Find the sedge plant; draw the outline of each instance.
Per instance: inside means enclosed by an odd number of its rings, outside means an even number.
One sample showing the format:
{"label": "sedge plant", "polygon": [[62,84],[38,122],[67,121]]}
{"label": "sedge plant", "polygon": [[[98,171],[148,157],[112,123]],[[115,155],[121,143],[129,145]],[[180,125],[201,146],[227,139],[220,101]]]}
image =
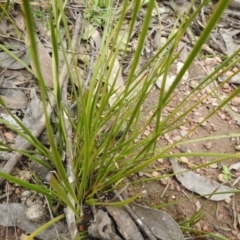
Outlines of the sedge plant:
{"label": "sedge plant", "polygon": [[[213,162],[221,162],[229,158],[239,158],[239,154],[227,154],[211,152],[196,152],[171,154],[171,149],[178,145],[203,141],[207,138],[189,140],[183,139],[164,147],[158,147],[156,143],[161,136],[170,132],[185,122],[186,116],[199,105],[204,98],[217,93],[219,86],[215,85],[209,93],[197,102],[192,101],[199,92],[217,79],[220,74],[220,69],[226,71],[240,61],[237,50],[232,56],[226,57],[219,67],[210,74],[178,104],[174,110],[166,116],[162,113],[171,101],[172,94],[177,88],[187,70],[188,70],[220,18],[229,1],[220,1],[201,34],[192,48],[188,57],[169,89],[166,88],[167,77],[171,67],[180,54],[177,47],[187,29],[200,11],[210,1],[204,0],[193,13],[189,10],[179,26],[175,25],[167,40],[143,66],[139,65],[152,18],[153,9],[158,6],[154,0],[144,1],[145,15],[137,39],[136,49],[133,54],[127,75],[123,82],[119,83],[124,65],[134,33],[134,27],[138,20],[138,15],[142,5],[141,1],[109,1],[87,1],[85,19],[82,18],[82,28],[87,27],[83,22],[95,23],[94,29],[101,27],[101,43],[94,53],[93,61],[86,60],[80,67],[84,70],[79,75],[78,55],[74,49],[65,10],[68,1],[52,1],[49,15],[52,45],[52,77],[55,89],[47,89],[42,74],[35,39],[34,14],[28,1],[23,1],[22,6],[31,47],[30,54],[35,67],[35,72],[31,69],[17,57],[14,58],[24,65],[35,76],[38,83],[48,139],[50,146],[44,146],[19,119],[15,119],[22,129],[20,130],[2,119],[0,122],[16,132],[33,146],[36,150],[20,149],[14,149],[1,142],[3,151],[16,151],[29,159],[56,171],[56,176],[51,178],[50,186],[43,183],[36,184],[27,182],[0,171],[0,176],[10,181],[46,195],[51,207],[54,201],[68,207],[74,212],[77,222],[81,221],[81,213],[82,205],[107,205],[121,206],[134,199],[128,199],[122,202],[102,202],[100,197],[102,193],[111,191],[118,188],[127,177],[140,171],[155,161],[160,158],[209,156],[214,158]],[[152,87],[160,76],[164,76],[157,103],[151,110],[153,114],[143,121],[142,116],[142,105],[149,95]],[[67,104],[62,102],[63,96],[62,90],[63,86],[59,80],[61,67],[60,58],[60,52],[67,70],[69,80],[68,89]],[[240,93],[238,87],[225,99],[203,119],[204,122]],[[144,138],[138,139],[152,122],[156,127],[152,133]],[[69,183],[69,173],[66,168],[66,164],[62,159],[66,154],[72,170],[72,181]],[[90,39],[82,31],[78,38],[78,44]],[[131,11],[131,18],[127,28],[121,29],[125,25],[126,15]],[[36,153],[48,159],[49,165],[37,158]],[[67,45],[63,39],[60,31],[64,27]],[[49,108],[54,112],[54,124],[49,115]],[[2,44],[1,49],[11,54]],[[84,76],[89,76],[89,81],[84,82]],[[67,123],[70,127],[71,137],[68,133]],[[211,136],[212,139],[227,136]],[[54,140],[57,131],[58,141]],[[98,13],[105,16],[96,15],[96,7]],[[70,52],[72,63],[68,58]],[[157,19],[162,20],[160,14]],[[9,114],[14,115],[6,108]],[[204,166],[195,166],[199,168]]]}

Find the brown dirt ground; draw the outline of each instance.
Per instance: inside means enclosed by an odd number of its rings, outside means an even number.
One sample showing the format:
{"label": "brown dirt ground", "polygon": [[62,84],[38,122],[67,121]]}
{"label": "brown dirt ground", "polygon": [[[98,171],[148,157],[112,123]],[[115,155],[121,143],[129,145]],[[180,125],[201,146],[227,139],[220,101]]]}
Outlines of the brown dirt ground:
{"label": "brown dirt ground", "polygon": [[[238,223],[234,222],[234,214],[239,215],[240,209],[240,195],[236,194],[232,197],[230,202],[225,201],[215,202],[199,196],[185,189],[175,177],[171,178],[169,186],[160,181],[161,180],[145,182],[146,176],[134,175],[130,181],[143,181],[128,188],[130,197],[144,190],[147,192],[137,200],[140,204],[151,206],[157,206],[168,213],[179,223],[188,219],[197,211],[197,207],[199,203],[202,207],[203,219],[194,226],[198,230],[216,234],[220,234],[228,239],[240,239],[240,234],[238,226],[237,228]],[[239,127],[224,110],[219,112],[227,118],[221,119],[220,114],[216,114],[207,121],[206,126],[200,126],[190,138],[198,138],[216,135],[235,133],[239,132]],[[235,143],[229,138],[220,138],[222,139],[208,140],[212,145],[210,150],[206,149],[203,142],[189,144],[183,149],[189,149],[193,152],[203,152],[210,151],[220,153],[235,153]],[[197,171],[201,175],[213,180],[218,181],[218,176],[221,172],[221,166],[217,164],[214,168],[206,167]],[[183,82],[175,92],[175,96],[169,106],[174,109],[178,104],[179,99],[184,97],[184,92],[192,90]],[[162,175],[172,172],[171,165],[168,160],[163,160],[163,162],[154,164],[154,167],[161,170]],[[155,89],[145,102],[144,109],[148,109],[153,106],[158,98],[159,90]],[[195,111],[199,112],[201,116],[205,116],[213,109],[212,105],[205,102],[199,105]],[[188,161],[197,165],[205,163],[212,159],[208,157],[190,157]],[[195,63],[190,71],[196,75],[202,74],[201,69]],[[180,127],[167,134],[171,139],[180,135]],[[188,118],[188,122],[183,126],[191,127],[194,116],[192,112]],[[229,159],[223,163],[228,166],[239,161],[235,159]],[[159,147],[167,145],[166,139],[162,138],[158,143]],[[235,178],[231,179],[227,185],[231,185],[236,178],[240,173],[236,172],[234,174]],[[197,239],[215,239],[208,237],[201,237],[196,234]],[[171,151],[175,153],[180,152],[179,148],[175,148]],[[161,204],[174,203],[172,205],[161,207]],[[240,187],[239,182],[234,186],[238,190]],[[234,90],[230,85],[228,91]],[[220,93],[224,91],[227,89],[220,89]],[[161,196],[164,191],[166,191],[164,195]]]}

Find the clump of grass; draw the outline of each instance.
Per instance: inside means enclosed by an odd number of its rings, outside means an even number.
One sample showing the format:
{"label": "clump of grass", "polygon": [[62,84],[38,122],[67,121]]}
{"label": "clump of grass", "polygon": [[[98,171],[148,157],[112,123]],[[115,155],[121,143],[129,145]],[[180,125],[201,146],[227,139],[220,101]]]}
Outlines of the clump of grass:
{"label": "clump of grass", "polygon": [[[102,36],[100,49],[95,53],[93,63],[86,62],[84,68],[90,76],[87,82],[83,83],[83,87],[76,87],[74,77],[81,84],[84,76],[80,76],[77,68],[78,58],[74,53],[68,24],[64,9],[66,3],[59,0],[52,2],[50,25],[52,36],[52,48],[54,90],[46,89],[40,66],[34,36],[33,15],[29,1],[24,1],[22,7],[25,14],[27,30],[30,36],[31,48],[31,56],[36,68],[35,75],[38,82],[44,113],[47,133],[51,152],[20,123],[25,134],[18,130],[13,129],[33,144],[39,154],[47,158],[56,169],[57,175],[51,178],[51,187],[44,185],[37,185],[25,182],[10,175],[0,172],[0,176],[18,184],[46,195],[51,206],[53,200],[57,200],[62,204],[69,207],[74,213],[76,218],[80,222],[82,204],[91,205],[104,205],[98,198],[103,192],[115,190],[125,178],[140,171],[159,158],[169,158],[173,156],[169,153],[174,146],[187,143],[183,139],[162,149],[156,146],[159,137],[177,127],[191,111],[199,105],[201,101],[188,105],[191,101],[202,89],[217,79],[220,69],[228,70],[234,62],[238,62],[237,52],[228,58],[177,105],[174,111],[164,118],[162,113],[171,100],[171,96],[209,36],[229,1],[221,1],[209,21],[170,88],[166,90],[167,75],[173,62],[178,56],[177,46],[192,21],[208,1],[203,1],[193,13],[188,12],[188,18],[184,19],[178,30],[171,33],[168,40],[143,67],[139,67],[140,59],[152,17],[152,12],[156,5],[155,1],[148,1],[144,20],[137,40],[137,44],[124,85],[119,85],[119,78],[132,36],[134,27],[140,8],[140,1],[128,3],[128,1],[118,2],[113,6],[110,0],[103,7],[100,3],[90,7],[86,5],[87,18],[93,22],[96,27],[102,26]],[[141,120],[141,106],[148,96],[151,88],[162,74],[163,80],[156,108],[151,109],[153,113],[143,124]],[[69,85],[71,89],[68,93],[68,102],[63,104],[62,99],[64,95],[62,91],[63,85],[59,80],[60,76],[59,48],[60,46],[69,78]],[[54,106],[57,113],[56,119],[59,144],[56,143],[48,109]],[[203,121],[208,119],[239,93],[240,89],[236,89],[228,98],[220,103]],[[125,31],[126,36],[119,40],[119,34],[128,11],[133,13],[128,27]],[[145,138],[139,140],[139,136],[151,122],[156,125],[155,131]],[[66,153],[72,173],[69,183],[69,172],[61,158]],[[60,31],[62,25],[64,27],[68,46],[66,50]],[[180,153],[174,155],[175,157],[190,156],[201,156],[201,153]],[[36,162],[36,157],[27,151],[21,150],[22,154]],[[221,154],[209,153],[209,156],[228,158],[229,154]],[[70,64],[67,56],[68,50],[72,51],[72,64]],[[75,106],[75,114],[72,118],[72,109],[68,106]],[[189,106],[184,113],[177,115],[185,107]],[[113,203],[119,206],[127,202]],[[2,122],[11,128],[8,122]],[[199,141],[202,139],[196,139],[192,141]],[[84,37],[80,35],[79,40]],[[217,91],[217,87],[212,91]]]}

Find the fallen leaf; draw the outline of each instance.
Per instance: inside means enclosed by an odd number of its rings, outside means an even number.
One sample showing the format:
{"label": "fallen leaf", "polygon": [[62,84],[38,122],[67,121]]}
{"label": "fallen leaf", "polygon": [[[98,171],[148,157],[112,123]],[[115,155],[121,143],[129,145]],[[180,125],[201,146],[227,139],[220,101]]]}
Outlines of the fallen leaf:
{"label": "fallen leaf", "polygon": [[111,61],[114,61],[112,69],[111,74],[108,80],[109,90],[114,84],[114,95],[113,93],[109,100],[109,105],[112,106],[118,98],[121,95],[125,85],[124,84],[123,78],[122,75],[122,67],[121,67],[119,62],[117,58],[113,59],[112,58],[109,64],[110,65],[112,64]]}
{"label": "fallen leaf", "polygon": [[[168,73],[164,88],[165,93],[167,90],[168,92],[168,90],[171,86],[173,83],[175,79],[175,76],[169,75]],[[156,84],[159,89],[162,89],[163,83],[163,75],[162,75],[157,79]]]}
{"label": "fallen leaf", "polygon": [[[6,112],[0,112],[0,118],[4,119],[6,121],[13,126],[20,130],[21,128],[19,125],[11,115]],[[13,114],[15,118],[19,120],[20,122],[21,120],[14,114]]]}
{"label": "fallen leaf", "polygon": [[138,240],[143,240],[143,238],[138,228],[132,219],[127,212],[123,207],[118,207],[106,206],[107,210],[109,213],[114,219],[118,227],[119,232],[120,232],[125,239]]}
{"label": "fallen leaf", "polygon": [[[0,55],[0,67],[4,69],[6,68],[7,69],[18,70],[26,68],[20,63],[13,58],[7,53],[5,52],[1,52]],[[15,51],[10,51],[11,53],[12,54],[16,56],[22,60],[26,65],[29,65],[30,61],[30,59],[29,54],[23,51],[19,51],[13,50]]]}
{"label": "fallen leaf", "polygon": [[130,206],[132,209],[138,216],[145,225],[151,230],[152,234],[158,238],[158,239],[171,240],[184,240],[184,237],[177,223],[176,222],[170,215],[163,211],[159,210],[152,209],[135,203],[131,203]]}
{"label": "fallen leaf", "polygon": [[240,169],[240,162],[233,164],[230,166],[229,165],[229,170],[234,170],[239,171]]}
{"label": "fallen leaf", "polygon": [[[208,198],[214,201],[220,201],[225,199],[228,198],[234,194],[232,193],[222,193],[220,192],[230,192],[235,190],[235,189],[225,186],[214,181],[212,181],[195,173],[189,171],[185,172],[187,170],[184,168],[180,167],[175,159],[171,159],[170,161],[172,165],[174,173],[176,174],[176,178],[180,181],[183,186],[189,190],[197,193],[201,195],[208,195],[203,197]],[[177,174],[182,172],[185,173]],[[216,193],[221,193],[221,194],[215,194]],[[212,196],[209,195],[213,194]]]}
{"label": "fallen leaf", "polygon": [[111,219],[106,212],[103,211],[99,209],[95,217],[95,221],[89,226],[88,231],[89,235],[93,237],[97,238],[101,240],[123,240],[117,234],[116,236],[116,231],[113,223]]}
{"label": "fallen leaf", "polygon": [[[35,35],[36,40],[36,44],[38,55],[39,62],[42,75],[44,81],[47,87],[52,88],[53,88],[52,71],[52,59],[48,52],[48,51],[41,42],[39,38]],[[36,71],[35,65],[32,60],[30,63],[33,70],[34,71]],[[28,43],[29,41],[28,39],[26,40],[27,39],[24,40]],[[31,48],[27,45],[29,49]],[[25,37],[28,38],[28,36]]]}
{"label": "fallen leaf", "polygon": [[40,120],[43,114],[43,110],[41,102],[38,98],[36,92],[34,88],[32,88],[30,94],[30,100],[28,105],[23,119],[23,123],[30,131],[35,129],[37,124],[39,124],[39,118]]}
{"label": "fallen leaf", "polygon": [[1,98],[5,104],[9,109],[24,109],[26,108],[28,103],[28,99],[22,90],[16,87],[16,85],[11,81],[5,81],[5,79],[3,85],[1,86],[5,88],[0,88],[0,93]]}
{"label": "fallen leaf", "polygon": [[[47,87],[52,88],[53,88],[52,71],[52,59],[48,52],[48,51],[41,42],[37,35],[38,34],[35,34],[36,48],[37,48],[39,64],[43,79]],[[19,30],[22,32],[25,39],[26,49],[28,49],[28,51],[31,51],[31,47],[29,34],[28,31],[25,31],[26,28],[24,20],[24,15],[21,10],[18,14],[17,16],[18,22],[20,22]],[[36,72],[36,70],[35,63],[31,60],[30,65],[31,63],[32,70]]]}
{"label": "fallen leaf", "polygon": [[224,41],[226,48],[227,52],[229,56],[233,54],[236,50],[237,49],[239,48],[238,44],[236,44],[233,38],[233,36],[239,34],[240,31],[239,30],[236,30],[232,31],[226,31],[228,32],[220,31],[219,33]]}

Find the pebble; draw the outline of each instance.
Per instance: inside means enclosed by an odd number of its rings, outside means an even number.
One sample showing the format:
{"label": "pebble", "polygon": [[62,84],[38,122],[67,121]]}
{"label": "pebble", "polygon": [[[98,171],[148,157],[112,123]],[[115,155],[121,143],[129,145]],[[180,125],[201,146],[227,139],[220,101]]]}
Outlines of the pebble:
{"label": "pebble", "polygon": [[194,88],[192,89],[196,88],[199,84],[199,82],[195,80],[193,80],[189,82],[190,87]]}
{"label": "pebble", "polygon": [[180,157],[182,163],[189,163],[189,159],[185,157]]}
{"label": "pebble", "polygon": [[233,98],[231,102],[232,106],[239,106],[240,104],[240,97],[236,97],[234,98]]}
{"label": "pebble", "polygon": [[[227,71],[225,74],[229,77],[233,75],[233,71]],[[228,83],[224,83],[224,84],[228,84],[229,87],[229,84]]]}
{"label": "pebble", "polygon": [[232,106],[231,105],[231,109],[235,112],[238,112],[238,109],[236,107]]}
{"label": "pebble", "polygon": [[228,198],[224,200],[226,203],[231,203],[231,198]]}
{"label": "pebble", "polygon": [[198,123],[203,122],[199,125],[203,126],[206,126],[206,121],[202,122],[204,119],[205,118],[201,117],[196,121]]}
{"label": "pebble", "polygon": [[164,159],[163,161],[163,158],[159,158],[157,161],[160,163],[163,163]]}
{"label": "pebble", "polygon": [[179,136],[176,136],[171,139],[174,141],[178,141],[183,137]]}
{"label": "pebble", "polygon": [[206,58],[205,60],[205,64],[208,66],[214,67],[217,63],[217,59],[213,58]]}
{"label": "pebble", "polygon": [[208,150],[212,148],[212,142],[206,142],[208,143],[203,143],[203,146]]}
{"label": "pebble", "polygon": [[41,204],[34,204],[25,211],[25,215],[28,220],[32,222],[35,222],[39,223],[44,220],[46,215],[46,211]]}
{"label": "pebble", "polygon": [[224,120],[226,119],[226,115],[224,114],[220,114],[221,119]]}
{"label": "pebble", "polygon": [[145,137],[146,136],[148,136],[152,133],[150,131],[146,129],[144,132]]}
{"label": "pebble", "polygon": [[235,150],[240,151],[240,145],[237,145],[235,148]]}
{"label": "pebble", "polygon": [[214,163],[208,166],[212,169],[217,169],[218,168],[218,164],[216,163]]}
{"label": "pebble", "polygon": [[222,63],[222,59],[219,57],[215,57],[215,58],[218,63]]}
{"label": "pebble", "polygon": [[159,173],[155,171],[153,173],[152,171],[152,176],[155,177],[159,176]]}
{"label": "pebble", "polygon": [[228,182],[226,181],[228,180],[224,179],[224,173],[223,175],[222,173],[218,175],[218,178],[219,182],[224,183]]}
{"label": "pebble", "polygon": [[188,134],[188,131],[182,130],[181,132],[180,130],[180,134],[183,138],[184,137]]}
{"label": "pebble", "polygon": [[223,89],[228,89],[229,88],[229,84],[228,83],[224,83],[223,85]]}
{"label": "pebble", "polygon": [[235,66],[232,70],[233,72],[237,72],[239,69],[236,67]]}
{"label": "pebble", "polygon": [[23,191],[21,195],[23,197],[29,197],[31,194],[32,193],[28,190],[24,191]]}

